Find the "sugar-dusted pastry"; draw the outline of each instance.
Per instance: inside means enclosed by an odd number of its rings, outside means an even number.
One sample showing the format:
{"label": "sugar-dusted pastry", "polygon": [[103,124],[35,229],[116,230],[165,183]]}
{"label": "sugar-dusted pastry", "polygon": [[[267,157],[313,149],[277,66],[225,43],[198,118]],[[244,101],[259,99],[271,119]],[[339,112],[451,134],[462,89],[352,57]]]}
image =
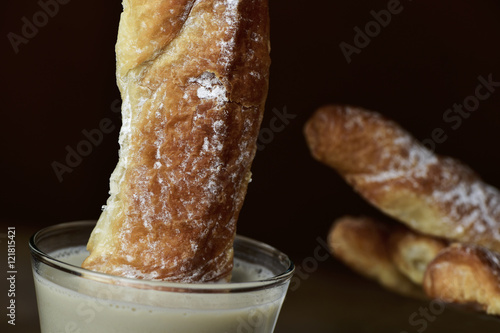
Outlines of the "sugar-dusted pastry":
{"label": "sugar-dusted pastry", "polygon": [[236,223],[251,176],[250,167],[256,151],[256,143],[267,94],[270,60],[268,3],[264,0],[124,0],[116,47],[117,61],[117,80],[123,100],[119,161],[110,179],[110,196],[88,243],[89,256],[82,265],[86,268],[110,274],[134,278],[190,282],[201,282],[229,280],[231,271]]}
{"label": "sugar-dusted pastry", "polygon": [[312,154],[316,159],[337,170],[356,191],[377,208],[419,232],[456,241],[476,244],[500,252],[500,192],[495,188],[485,183],[469,168],[455,159],[439,156],[428,150],[408,133],[395,123],[374,112],[347,106],[326,106],[319,109],[308,121],[305,128],[305,135]]}

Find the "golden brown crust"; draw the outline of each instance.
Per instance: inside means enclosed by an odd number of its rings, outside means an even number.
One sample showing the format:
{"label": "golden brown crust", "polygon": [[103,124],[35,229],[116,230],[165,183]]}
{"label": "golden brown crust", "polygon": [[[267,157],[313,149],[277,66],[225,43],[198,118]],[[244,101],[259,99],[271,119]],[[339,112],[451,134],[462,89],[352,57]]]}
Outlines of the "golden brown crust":
{"label": "golden brown crust", "polygon": [[256,141],[267,94],[269,65],[269,24],[267,0],[164,0],[160,1],[124,0],[117,45],[117,79],[123,100],[122,110],[123,124],[120,136],[120,159],[110,181],[110,197],[88,244],[90,255],[82,265],[87,268],[111,274],[138,278],[190,282],[228,280],[232,266],[232,244],[237,220],[251,175],[250,168],[256,149]]}
{"label": "golden brown crust", "polygon": [[412,282],[403,274],[399,271],[392,261],[388,246],[391,229],[384,225],[370,218],[345,216],[335,221],[328,235],[328,244],[333,255],[359,273],[367,277],[377,281],[386,288],[404,295],[420,298],[425,298],[421,288]]}
{"label": "golden brown crust", "polygon": [[420,234],[403,227],[393,227],[390,232],[388,245],[390,255],[392,261],[397,268],[402,273],[417,285],[422,285],[425,272],[429,263],[437,256],[439,252],[448,246],[447,241]]}
{"label": "golden brown crust", "polygon": [[326,106],[318,110],[306,124],[305,135],[313,156],[320,161],[334,168],[367,200],[382,211],[422,233],[453,240],[481,245],[496,251],[500,251],[500,191],[482,182],[476,174],[467,167],[454,159],[437,156],[423,146],[395,123],[384,118],[379,114],[362,109],[345,106]]}
{"label": "golden brown crust", "polygon": [[441,252],[429,265],[424,278],[424,289],[429,297],[441,299],[444,301],[461,304],[471,304],[476,305],[490,314],[500,315],[500,255],[478,246],[459,244],[454,244]]}
{"label": "golden brown crust", "polygon": [[[388,265],[389,260],[396,269],[417,284],[422,283],[427,296],[458,304],[473,304],[491,314],[500,315],[500,255],[492,251],[500,251],[500,191],[486,184],[468,167],[453,159],[438,156],[429,151],[396,124],[376,113],[358,108],[339,106],[328,106],[318,110],[305,126],[305,134],[313,156],[320,161],[334,168],[365,198],[376,207],[414,229],[429,235],[419,234],[405,228],[389,229],[387,253],[390,257],[381,268],[387,271],[370,275],[378,279],[385,274],[393,274],[394,268]],[[357,256],[358,268],[368,268],[366,260],[379,261],[381,257],[372,244],[372,251],[351,251],[350,256]],[[343,241],[351,243],[351,249],[357,249],[353,244],[365,241],[380,243],[381,236],[358,231],[355,242],[351,237]],[[461,242],[448,247],[448,239]]]}

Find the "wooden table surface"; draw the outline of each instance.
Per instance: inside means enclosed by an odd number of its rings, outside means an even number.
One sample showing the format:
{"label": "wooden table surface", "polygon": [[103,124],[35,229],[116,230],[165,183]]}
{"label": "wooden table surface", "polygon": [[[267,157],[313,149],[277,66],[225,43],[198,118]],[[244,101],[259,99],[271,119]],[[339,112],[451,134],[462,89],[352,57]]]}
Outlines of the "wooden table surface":
{"label": "wooden table surface", "polygon": [[[428,301],[417,301],[399,296],[383,289],[376,284],[363,278],[352,272],[330,256],[324,260],[313,262],[309,256],[303,258],[294,258],[301,272],[294,281],[287,295],[275,332],[280,333],[310,332],[319,333],[327,332],[358,333],[366,332],[421,333],[445,332],[462,333],[484,333],[500,331],[500,319],[455,307],[442,307],[439,303]],[[36,305],[36,300],[31,272],[28,244],[29,237],[36,230],[28,228],[18,228],[16,233],[17,267],[16,295],[17,313],[15,326],[7,325],[5,313],[0,324],[0,332],[39,332],[39,328]],[[4,235],[1,240],[2,253],[7,253]],[[6,286],[2,289],[4,304],[6,304],[7,295]],[[6,271],[4,259],[2,269]]]}

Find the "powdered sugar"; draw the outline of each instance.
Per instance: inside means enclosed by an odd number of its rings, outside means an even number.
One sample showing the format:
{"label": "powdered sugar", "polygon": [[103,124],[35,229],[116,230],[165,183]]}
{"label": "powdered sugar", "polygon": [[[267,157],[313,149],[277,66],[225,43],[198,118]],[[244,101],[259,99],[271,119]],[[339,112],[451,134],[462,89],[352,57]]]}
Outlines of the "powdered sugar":
{"label": "powdered sugar", "polygon": [[197,97],[200,99],[211,99],[216,101],[216,103],[220,104],[228,101],[227,95],[227,91],[221,81],[216,77],[214,73],[204,72],[201,76],[197,78],[193,78],[189,79],[189,83],[196,83],[201,86],[197,89]]}
{"label": "powdered sugar", "polygon": [[222,40],[217,42],[221,49],[221,57],[220,59],[221,63],[227,66],[230,64],[232,58],[233,50],[235,43],[235,32],[238,26],[239,22],[239,14],[237,8],[241,0],[227,0],[220,4],[225,7],[224,17],[229,27],[226,33],[229,39]]}
{"label": "powdered sugar", "polygon": [[500,240],[499,225],[500,217],[496,208],[499,204],[500,193],[497,189],[490,186],[481,181],[457,183],[457,186],[445,191],[441,190],[437,190],[432,193],[433,200],[438,203],[449,208],[448,213],[449,219],[448,223],[458,223],[456,230],[456,234],[462,234],[466,231],[478,234],[488,233],[494,237]]}
{"label": "powdered sugar", "polygon": [[[393,145],[392,149],[384,150],[380,151],[380,160],[385,162],[387,166],[382,170],[377,170],[378,172],[363,174],[362,178],[367,182],[384,183],[399,179],[413,180],[418,182],[427,177],[430,169],[438,163],[438,159],[429,151],[425,148],[415,144],[410,138],[400,137],[393,141]],[[398,155],[394,152],[407,152],[403,155]]]}
{"label": "powdered sugar", "polygon": [[[364,135],[363,131],[368,130],[370,137],[365,145],[359,145],[363,148],[359,162],[364,164],[359,173],[347,174],[346,178],[357,186],[360,193],[369,192],[370,200],[388,213],[415,228],[424,227],[420,231],[451,239],[496,247],[500,251],[500,191],[482,181],[466,166],[451,158],[439,157],[425,147],[394,123],[383,119],[380,115],[350,108],[341,110],[343,130],[347,133],[357,133],[352,136],[356,139]],[[369,156],[370,161],[362,158]]]}

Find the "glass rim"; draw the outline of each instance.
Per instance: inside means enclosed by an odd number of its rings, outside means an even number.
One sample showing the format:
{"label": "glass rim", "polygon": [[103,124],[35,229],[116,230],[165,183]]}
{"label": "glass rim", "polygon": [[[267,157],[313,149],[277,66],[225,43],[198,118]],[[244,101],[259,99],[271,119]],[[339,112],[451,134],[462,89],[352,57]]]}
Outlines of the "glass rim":
{"label": "glass rim", "polygon": [[36,232],[30,237],[29,244],[31,255],[39,261],[58,270],[84,278],[104,283],[119,285],[141,289],[159,290],[163,291],[176,292],[207,293],[237,293],[248,292],[266,289],[279,286],[290,280],[293,275],[295,268],[293,261],[284,253],[277,249],[267,244],[242,235],[235,235],[235,242],[243,242],[251,245],[255,248],[278,257],[280,261],[285,263],[289,266],[281,273],[265,279],[248,282],[229,282],[207,283],[191,283],[137,279],[118,276],[107,274],[86,269],[82,267],[66,263],[51,256],[40,249],[37,244],[39,239],[53,231],[62,230],[69,228],[84,227],[92,227],[96,225],[96,220],[83,220],[56,224],[43,228]]}

